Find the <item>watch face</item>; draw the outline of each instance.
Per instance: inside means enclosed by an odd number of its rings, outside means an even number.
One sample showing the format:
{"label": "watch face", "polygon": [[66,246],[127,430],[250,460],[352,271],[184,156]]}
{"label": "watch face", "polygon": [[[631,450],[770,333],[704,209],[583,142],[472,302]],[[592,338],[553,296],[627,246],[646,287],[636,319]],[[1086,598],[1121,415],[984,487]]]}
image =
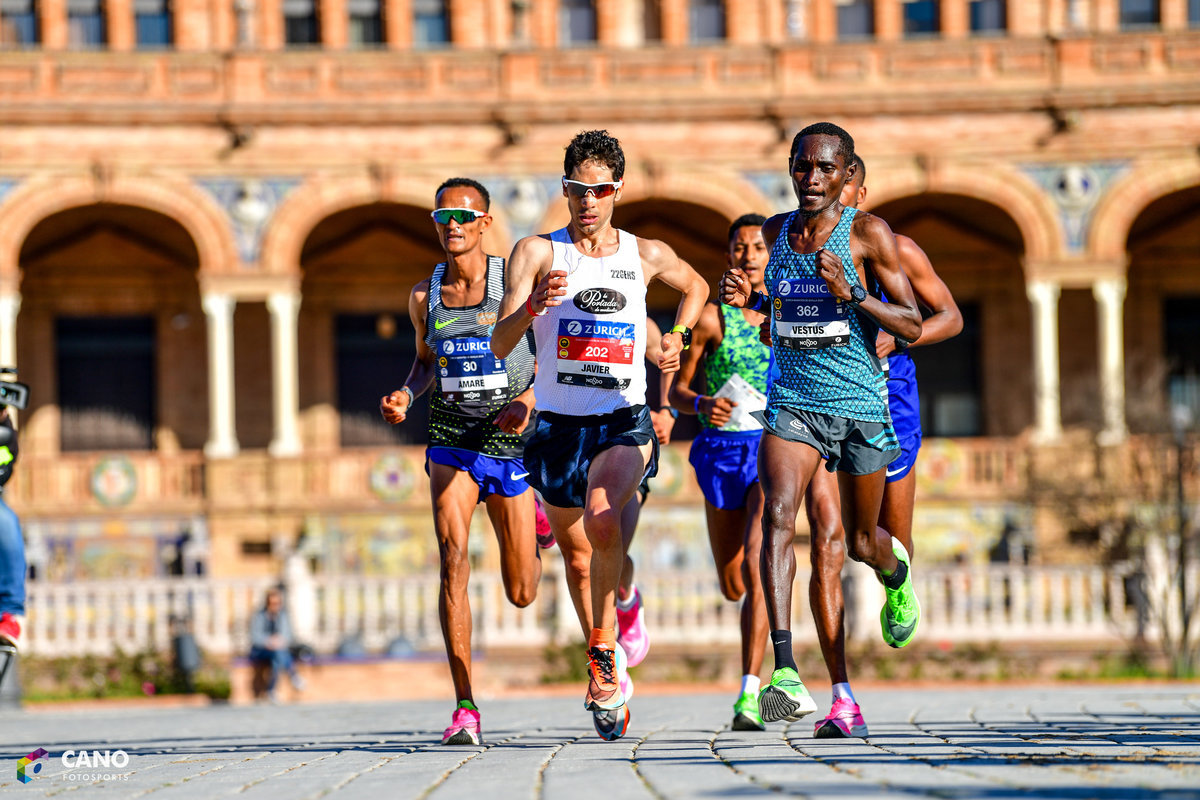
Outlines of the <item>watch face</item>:
{"label": "watch face", "polygon": [[866,299],[867,294],[865,290],[862,286],[857,285],[852,288],[852,298],[854,303],[860,303]]}

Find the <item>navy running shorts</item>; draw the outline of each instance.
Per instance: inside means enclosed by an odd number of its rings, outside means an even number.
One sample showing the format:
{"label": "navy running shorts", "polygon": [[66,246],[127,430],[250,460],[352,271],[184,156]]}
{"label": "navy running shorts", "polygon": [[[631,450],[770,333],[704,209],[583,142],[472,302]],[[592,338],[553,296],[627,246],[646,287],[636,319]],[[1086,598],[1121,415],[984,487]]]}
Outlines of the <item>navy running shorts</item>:
{"label": "navy running shorts", "polygon": [[643,479],[657,475],[658,445],[647,406],[639,405],[602,415],[574,416],[545,412],[538,413],[536,429],[526,445],[523,460],[529,472],[529,482],[549,505],[565,508],[581,508],[585,505],[589,471],[593,461],[600,453],[615,446],[640,446],[653,442],[653,451]]}
{"label": "navy running shorts", "polygon": [[890,423],[868,422],[783,406],[771,406],[765,412],[753,412],[769,433],[787,441],[803,443],[812,446],[826,461],[826,469],[830,472],[840,471],[855,475],[868,475],[883,469],[900,456],[900,447]]}
{"label": "navy running shorts", "polygon": [[707,502],[716,508],[726,510],[745,508],[747,491],[759,481],[757,460],[762,431],[724,432],[706,426],[693,441],[689,455],[689,463],[693,466],[698,483]]}
{"label": "navy running shorts", "polygon": [[426,471],[428,475],[430,462],[455,468],[469,473],[479,488],[478,502],[482,502],[488,495],[498,495],[504,497],[513,497],[521,495],[531,487],[527,479],[528,473],[521,459],[502,459],[459,448],[439,447],[428,447],[426,451]]}
{"label": "navy running shorts", "polygon": [[887,483],[899,481],[908,475],[915,465],[922,441],[922,435],[919,429],[916,434],[901,439],[899,443],[901,452],[900,456],[888,466],[885,474]]}

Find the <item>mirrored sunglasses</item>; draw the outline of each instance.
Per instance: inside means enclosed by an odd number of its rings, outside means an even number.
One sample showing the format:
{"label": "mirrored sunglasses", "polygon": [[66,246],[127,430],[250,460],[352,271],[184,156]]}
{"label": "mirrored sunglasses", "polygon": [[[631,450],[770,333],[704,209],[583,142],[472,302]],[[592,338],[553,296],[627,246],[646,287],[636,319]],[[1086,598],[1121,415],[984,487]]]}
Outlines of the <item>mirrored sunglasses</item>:
{"label": "mirrored sunglasses", "polygon": [[481,217],[487,216],[487,212],[464,208],[439,208],[431,212],[432,217],[436,223],[444,225],[453,220],[459,224],[462,225],[472,222]]}
{"label": "mirrored sunglasses", "polygon": [[623,186],[623,180],[591,184],[573,180],[563,177],[563,186],[572,197],[581,198],[590,192],[598,199],[610,196]]}

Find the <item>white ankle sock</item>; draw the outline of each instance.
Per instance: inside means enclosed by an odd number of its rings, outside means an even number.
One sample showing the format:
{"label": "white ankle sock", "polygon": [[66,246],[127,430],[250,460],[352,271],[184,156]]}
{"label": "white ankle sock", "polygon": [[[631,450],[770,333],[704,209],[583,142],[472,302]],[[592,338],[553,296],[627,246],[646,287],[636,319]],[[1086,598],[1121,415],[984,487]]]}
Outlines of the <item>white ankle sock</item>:
{"label": "white ankle sock", "polygon": [[631,584],[627,597],[623,599],[618,595],[616,603],[617,607],[623,611],[627,611],[634,607],[637,598],[636,591],[636,586]]}
{"label": "white ankle sock", "polygon": [[833,700],[835,701],[840,698],[844,698],[848,700],[852,703],[856,702],[849,683],[848,682],[834,684],[832,688]]}
{"label": "white ankle sock", "polygon": [[757,675],[745,674],[742,679],[741,691],[744,695],[747,691],[757,693],[761,685],[761,681]]}

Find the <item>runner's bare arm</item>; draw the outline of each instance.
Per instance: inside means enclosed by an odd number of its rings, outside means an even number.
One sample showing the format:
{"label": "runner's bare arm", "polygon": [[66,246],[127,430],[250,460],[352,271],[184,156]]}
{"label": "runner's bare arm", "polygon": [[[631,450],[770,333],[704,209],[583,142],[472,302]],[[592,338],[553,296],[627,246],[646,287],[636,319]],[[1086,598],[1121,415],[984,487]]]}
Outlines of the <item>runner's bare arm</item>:
{"label": "runner's bare arm", "polygon": [[[425,343],[427,320],[429,282],[428,278],[414,286],[409,299],[409,314],[415,331],[416,355],[404,385],[408,387],[414,399],[424,393],[434,381],[434,354]],[[404,421],[410,406],[409,395],[402,390],[397,390],[381,399],[380,408],[383,417],[389,424],[397,424]]]}
{"label": "runner's bare arm", "polygon": [[529,309],[538,314],[547,307],[559,305],[565,292],[566,272],[559,270],[550,271],[553,260],[553,250],[549,240],[539,236],[522,238],[516,245],[507,263],[505,278],[505,293],[501,303],[498,322],[493,330],[489,347],[497,357],[505,358],[510,354],[532,323],[533,317]]}
{"label": "runner's bare arm", "polygon": [[[682,297],[676,313],[675,324],[694,329],[708,297],[709,289],[707,284],[693,268],[677,256],[671,248],[662,241],[638,238],[638,244],[646,281],[658,280],[681,293]],[[662,338],[662,353],[659,359],[659,369],[666,374],[678,370],[679,355],[682,351],[682,336],[678,333],[668,332]]]}
{"label": "runner's bare arm", "polygon": [[[897,336],[912,341],[921,336],[921,317],[910,285],[900,265],[894,236],[889,226],[881,218],[861,212],[854,219],[851,234],[851,249],[862,265],[858,275],[861,283],[867,270],[872,272],[890,302],[885,303],[870,294],[858,306],[860,311],[874,320],[879,326]],[[819,276],[824,278],[832,294],[844,301],[852,299],[851,288],[845,277],[841,259],[828,250],[822,248],[817,254],[816,264]]]}
{"label": "runner's bare arm", "polygon": [[[932,344],[943,341],[956,335],[961,331],[963,323],[961,313],[948,288],[935,271],[927,255],[911,238],[903,235],[895,235],[901,265],[912,287],[916,299],[933,313],[924,320],[920,339],[909,344],[915,346]],[[877,343],[877,354],[881,359],[895,351],[895,337],[881,330]]]}
{"label": "runner's bare arm", "polygon": [[499,412],[494,420],[494,424],[503,431],[510,434],[518,435],[522,433],[528,424],[534,405],[534,388],[532,382],[527,389],[516,397]]}
{"label": "runner's bare arm", "polygon": [[730,411],[737,403],[727,398],[716,398],[702,395],[691,388],[699,362],[719,344],[722,336],[720,325],[720,312],[717,303],[706,303],[693,334],[691,348],[683,353],[679,371],[672,376],[670,391],[670,403],[682,413],[695,414],[699,411],[709,416],[714,424],[722,425],[728,422]]}
{"label": "runner's bare arm", "polygon": [[[660,372],[658,389],[659,395],[658,403],[659,411],[651,411],[652,424],[660,444],[668,444],[675,421],[668,399],[668,393],[670,382],[670,374]],[[646,345],[645,360],[647,364],[652,364],[657,367],[662,353],[661,344],[661,329],[649,315],[646,319]]]}

